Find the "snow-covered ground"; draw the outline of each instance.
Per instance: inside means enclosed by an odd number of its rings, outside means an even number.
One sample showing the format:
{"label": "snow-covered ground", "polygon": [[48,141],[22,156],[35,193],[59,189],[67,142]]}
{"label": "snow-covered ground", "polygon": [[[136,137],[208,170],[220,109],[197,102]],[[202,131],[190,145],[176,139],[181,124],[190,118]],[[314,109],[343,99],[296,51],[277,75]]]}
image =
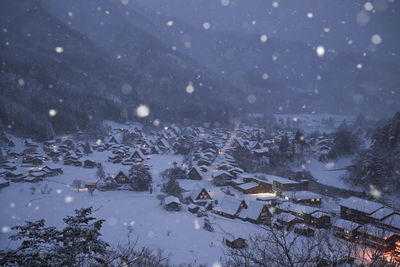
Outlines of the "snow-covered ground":
{"label": "snow-covered ground", "polygon": [[305,170],[309,171],[318,182],[324,184],[335,187],[343,189],[348,189],[354,191],[362,191],[362,189],[349,184],[343,179],[343,175],[347,172],[344,168],[351,164],[351,158],[347,157],[343,157],[338,159],[337,161],[331,161],[326,163],[320,162],[314,159],[310,161],[310,163],[305,165]]}
{"label": "snow-covered ground", "polygon": [[[58,164],[49,164],[50,167],[62,167],[65,173],[58,176],[47,178],[42,182],[37,184],[23,183],[14,183],[0,191],[0,209],[2,213],[0,220],[0,225],[2,232],[0,236],[0,247],[3,248],[13,244],[8,240],[10,227],[22,224],[28,220],[33,221],[45,218],[48,226],[63,227],[62,217],[73,214],[74,209],[93,206],[95,211],[94,217],[107,220],[102,229],[103,236],[106,241],[113,245],[126,242],[129,228],[133,228],[132,237],[138,240],[138,246],[145,246],[155,249],[163,249],[167,254],[171,253],[171,259],[173,263],[203,263],[210,265],[220,261],[223,254],[222,237],[231,237],[230,232],[235,236],[245,236],[260,230],[258,226],[237,219],[233,220],[209,214],[211,222],[215,228],[215,232],[209,232],[202,229],[204,218],[197,218],[195,214],[188,212],[186,206],[179,212],[168,212],[164,210],[156,196],[162,183],[159,173],[165,169],[172,167],[174,161],[181,162],[182,156],[168,155],[154,155],[147,162],[151,167],[155,188],[153,194],[146,192],[118,191],[101,192],[96,190],[92,197],[86,192],[78,192],[70,185],[76,178],[85,181],[96,181],[95,175],[96,169],[87,169],[80,167],[66,166]],[[184,180],[180,182],[184,188],[189,191],[194,187],[196,183],[200,183],[222,197],[222,192],[215,190],[211,183],[207,181],[196,181]],[[118,164],[113,164],[103,161],[105,173],[116,174],[119,170],[128,171],[129,167]],[[109,152],[95,152],[91,158],[99,161],[106,158]],[[42,194],[39,190],[46,185],[52,190],[49,194]],[[37,187],[35,194],[31,194],[31,186]]]}

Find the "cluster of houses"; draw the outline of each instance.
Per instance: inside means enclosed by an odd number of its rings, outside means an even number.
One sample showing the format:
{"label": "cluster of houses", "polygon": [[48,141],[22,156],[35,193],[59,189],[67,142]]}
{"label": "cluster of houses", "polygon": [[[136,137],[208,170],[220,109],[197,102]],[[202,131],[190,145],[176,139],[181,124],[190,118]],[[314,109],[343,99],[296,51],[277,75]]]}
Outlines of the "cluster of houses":
{"label": "cluster of houses", "polygon": [[328,154],[331,150],[333,146],[333,137],[325,134],[318,136],[304,135],[299,132],[277,130],[273,133],[267,134],[261,129],[249,127],[245,127],[237,132],[237,137],[234,141],[233,146],[238,149],[249,152],[258,157],[267,157],[275,150],[279,150],[281,143],[284,139],[287,142],[285,150],[288,155],[302,155],[316,158],[320,161],[328,161]]}
{"label": "cluster of houses", "polygon": [[[37,144],[29,140],[25,142],[26,149],[21,153],[7,151],[9,158],[22,158],[22,164],[30,169],[25,173],[19,172],[16,164],[9,161],[0,162],[0,188],[9,186],[11,182],[37,182],[47,177],[62,174],[62,168],[53,169],[43,165],[48,161],[63,161],[64,165],[91,168],[97,167],[97,163],[83,157],[94,151],[111,151],[108,161],[115,164],[129,165],[142,164],[150,155],[168,153],[184,154],[189,156],[190,162],[183,176],[178,178],[213,182],[212,187],[218,186],[223,193],[222,198],[213,199],[213,190],[196,183],[193,189],[185,197],[190,203],[186,208],[193,213],[203,213],[209,211],[213,214],[232,219],[238,219],[256,224],[267,224],[279,229],[293,229],[296,233],[306,236],[312,236],[320,229],[331,229],[337,237],[354,242],[360,242],[400,255],[400,213],[379,203],[355,197],[351,197],[340,202],[340,214],[322,209],[322,196],[308,190],[308,180],[296,180],[265,174],[249,174],[239,167],[233,156],[233,150],[245,150],[258,157],[268,157],[271,152],[278,149],[283,139],[288,145],[288,153],[309,153],[324,162],[333,144],[331,138],[324,135],[319,137],[302,136],[290,131],[278,131],[269,137],[262,129],[242,127],[233,133],[223,129],[208,129],[200,127],[180,127],[172,125],[157,132],[145,132],[137,127],[133,130],[121,129],[114,129],[107,139],[92,146],[65,138],[44,142],[41,153]],[[118,189],[129,189],[130,180],[124,172],[120,171],[111,179]],[[183,207],[181,200],[174,196],[166,196],[163,202],[167,210],[179,210]],[[244,238],[223,241],[228,245],[238,247],[245,245]],[[99,186],[88,182],[87,187]]]}
{"label": "cluster of houses", "polygon": [[377,248],[385,252],[393,252],[397,251],[397,257],[399,257],[400,245],[400,212],[385,206],[380,203],[355,197],[351,197],[340,201],[340,219],[334,223],[335,235],[344,239],[357,242],[362,242],[372,247]]}

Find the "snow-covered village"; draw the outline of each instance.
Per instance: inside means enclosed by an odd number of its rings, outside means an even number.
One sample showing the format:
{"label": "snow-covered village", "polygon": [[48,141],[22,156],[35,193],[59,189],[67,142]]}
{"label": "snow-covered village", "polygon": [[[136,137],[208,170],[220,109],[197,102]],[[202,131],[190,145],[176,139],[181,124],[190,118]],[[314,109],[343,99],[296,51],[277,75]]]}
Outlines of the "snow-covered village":
{"label": "snow-covered village", "polygon": [[399,6],[397,0],[350,1],[202,0],[94,0],[68,1],[43,0],[1,0],[0,8],[0,266],[148,266],[152,267],[299,266],[400,266],[400,123]]}

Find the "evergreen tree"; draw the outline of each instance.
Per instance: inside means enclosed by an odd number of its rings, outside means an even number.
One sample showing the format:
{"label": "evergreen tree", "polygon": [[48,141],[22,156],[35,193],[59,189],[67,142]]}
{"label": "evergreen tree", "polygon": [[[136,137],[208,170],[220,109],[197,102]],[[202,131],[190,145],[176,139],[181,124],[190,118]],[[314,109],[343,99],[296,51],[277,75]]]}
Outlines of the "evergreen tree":
{"label": "evergreen tree", "polygon": [[350,130],[345,122],[343,122],[338,128],[336,132],[334,134],[334,143],[329,155],[332,159],[333,158],[344,155],[351,155],[358,151],[359,143],[357,138]]}
{"label": "evergreen tree", "polygon": [[91,216],[92,212],[92,207],[75,210],[75,216],[68,216],[62,220],[68,225],[62,230],[58,230],[54,227],[45,227],[45,219],[34,222],[27,221],[24,226],[16,226],[11,229],[18,230],[17,234],[11,236],[10,239],[16,241],[21,241],[20,247],[13,249],[8,249],[0,251],[0,266],[95,266],[104,265],[103,259],[109,245],[101,239],[100,231],[104,220],[97,220]]}
{"label": "evergreen tree", "polygon": [[170,177],[167,182],[163,184],[163,186],[162,191],[170,195],[173,195],[177,197],[180,197],[183,190],[180,186],[179,184],[174,177]]}
{"label": "evergreen tree", "polygon": [[281,143],[280,141],[279,148],[280,152],[284,153],[288,151],[289,147],[289,139],[287,135],[283,135],[285,136],[282,136]]}
{"label": "evergreen tree", "polygon": [[90,215],[93,213],[92,207],[88,208],[83,208],[75,211],[75,216],[68,216],[62,220],[68,225],[61,232],[63,246],[61,248],[58,253],[63,256],[63,266],[72,266],[76,265],[81,266],[85,266],[96,263],[99,264],[103,263],[102,257],[106,252],[109,245],[99,238],[101,237],[100,231],[105,220],[98,220]]}
{"label": "evergreen tree", "polygon": [[96,173],[96,178],[97,176],[98,180],[103,181],[105,180],[106,176],[104,169],[101,163],[99,163]]}
{"label": "evergreen tree", "polygon": [[84,146],[83,147],[83,148],[85,155],[89,155],[91,152],[92,154],[92,150],[89,143],[86,141]]}
{"label": "evergreen tree", "polygon": [[129,178],[131,182],[132,189],[138,191],[145,191],[149,190],[149,188],[152,182],[152,177],[149,171],[148,166],[141,164],[135,165],[137,164],[133,165],[129,171]]}

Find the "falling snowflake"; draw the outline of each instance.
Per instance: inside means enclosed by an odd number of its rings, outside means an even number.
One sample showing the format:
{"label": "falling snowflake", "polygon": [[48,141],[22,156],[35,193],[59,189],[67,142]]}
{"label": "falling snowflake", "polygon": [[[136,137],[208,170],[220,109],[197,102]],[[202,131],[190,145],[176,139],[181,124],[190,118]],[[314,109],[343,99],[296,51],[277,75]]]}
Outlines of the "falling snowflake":
{"label": "falling snowflake", "polygon": [[121,0],[121,2],[123,5],[127,5],[129,2],[129,0]]}
{"label": "falling snowflake", "polygon": [[97,145],[99,145],[103,142],[102,141],[101,139],[97,139],[96,142]]}
{"label": "falling snowflake", "polygon": [[247,101],[252,104],[256,102],[256,96],[252,94],[251,94],[247,97]]}
{"label": "falling snowflake", "polygon": [[206,30],[210,29],[210,23],[208,22],[204,22],[203,24],[203,28]]}
{"label": "falling snowflake", "polygon": [[108,221],[109,225],[114,226],[117,224],[117,219],[115,217],[111,217],[111,219],[110,217]]}
{"label": "falling snowflake", "polygon": [[307,14],[307,18],[309,18],[309,19],[313,18],[313,13],[312,12],[308,12]]}
{"label": "falling snowflake", "polygon": [[174,22],[171,20],[167,22],[167,26],[171,27],[172,25],[173,27]]}
{"label": "falling snowflake", "polygon": [[368,13],[363,10],[359,12],[358,11],[356,18],[357,23],[360,25],[364,25],[368,24],[368,23],[370,19],[369,15],[368,14]]}
{"label": "falling snowflake", "polygon": [[60,46],[58,47],[56,47],[55,50],[58,54],[59,52],[59,54],[64,52],[64,48]]}
{"label": "falling snowflake", "polygon": [[190,41],[186,41],[184,44],[185,48],[189,48],[187,49],[191,48],[191,42]]}
{"label": "falling snowflake", "polygon": [[382,41],[382,39],[380,35],[378,34],[374,34],[371,38],[371,42],[375,45],[379,45]]}
{"label": "falling snowflake", "polygon": [[228,6],[230,4],[230,0],[221,0],[221,5],[224,6]]}
{"label": "falling snowflake", "polygon": [[373,9],[373,4],[370,2],[366,2],[364,5],[364,9],[367,11],[372,11]]}
{"label": "falling snowflake", "polygon": [[325,54],[325,48],[322,46],[317,46],[316,51],[316,53],[319,57],[323,57]]}
{"label": "falling snowflake", "polygon": [[150,231],[148,234],[149,239],[150,238],[154,238],[155,234],[153,231]]}
{"label": "falling snowflake", "polygon": [[24,86],[25,85],[25,81],[22,79],[18,79],[18,85],[20,86]]}
{"label": "falling snowflake", "polygon": [[74,198],[71,196],[66,196],[64,200],[66,203],[71,203],[72,202]]}
{"label": "falling snowflake", "polygon": [[268,38],[266,34],[263,34],[262,36],[261,34],[260,41],[264,43],[267,42]]}
{"label": "falling snowflake", "polygon": [[370,190],[370,194],[375,198],[377,199],[381,197],[382,194],[381,191],[378,190],[374,185],[370,184],[369,186]]}
{"label": "falling snowflake", "polygon": [[190,94],[192,94],[194,91],[194,87],[192,82],[191,83],[190,81],[186,87],[186,92]]}
{"label": "falling snowflake", "polygon": [[335,163],[333,162],[329,162],[325,164],[325,167],[328,169],[332,169],[335,165]]}
{"label": "falling snowflake", "polygon": [[270,76],[266,73],[265,72],[262,76],[262,79],[267,80],[269,77]]}
{"label": "falling snowflake", "polygon": [[278,8],[279,7],[279,3],[275,1],[273,3],[272,1],[272,5],[274,8]]}
{"label": "falling snowflake", "polygon": [[200,229],[200,224],[198,219],[195,219],[193,223],[194,223],[194,227],[196,230]]}
{"label": "falling snowflake", "polygon": [[364,66],[360,63],[356,65],[357,69],[360,69]]}
{"label": "falling snowflake", "polygon": [[121,90],[123,94],[127,95],[131,93],[132,91],[132,86],[129,84],[126,83],[122,85]]}
{"label": "falling snowflake", "polygon": [[48,111],[50,117],[52,117],[56,116],[57,113],[55,109],[50,109],[49,112]]}
{"label": "falling snowflake", "polygon": [[136,111],[136,115],[139,117],[147,117],[149,115],[150,111],[149,107],[145,105],[141,105],[137,107]]}
{"label": "falling snowflake", "polygon": [[10,232],[11,228],[8,226],[2,226],[1,232],[3,233],[7,233]]}
{"label": "falling snowflake", "polygon": [[153,122],[154,127],[155,126],[159,126],[160,125],[160,121],[157,119],[156,118]]}

